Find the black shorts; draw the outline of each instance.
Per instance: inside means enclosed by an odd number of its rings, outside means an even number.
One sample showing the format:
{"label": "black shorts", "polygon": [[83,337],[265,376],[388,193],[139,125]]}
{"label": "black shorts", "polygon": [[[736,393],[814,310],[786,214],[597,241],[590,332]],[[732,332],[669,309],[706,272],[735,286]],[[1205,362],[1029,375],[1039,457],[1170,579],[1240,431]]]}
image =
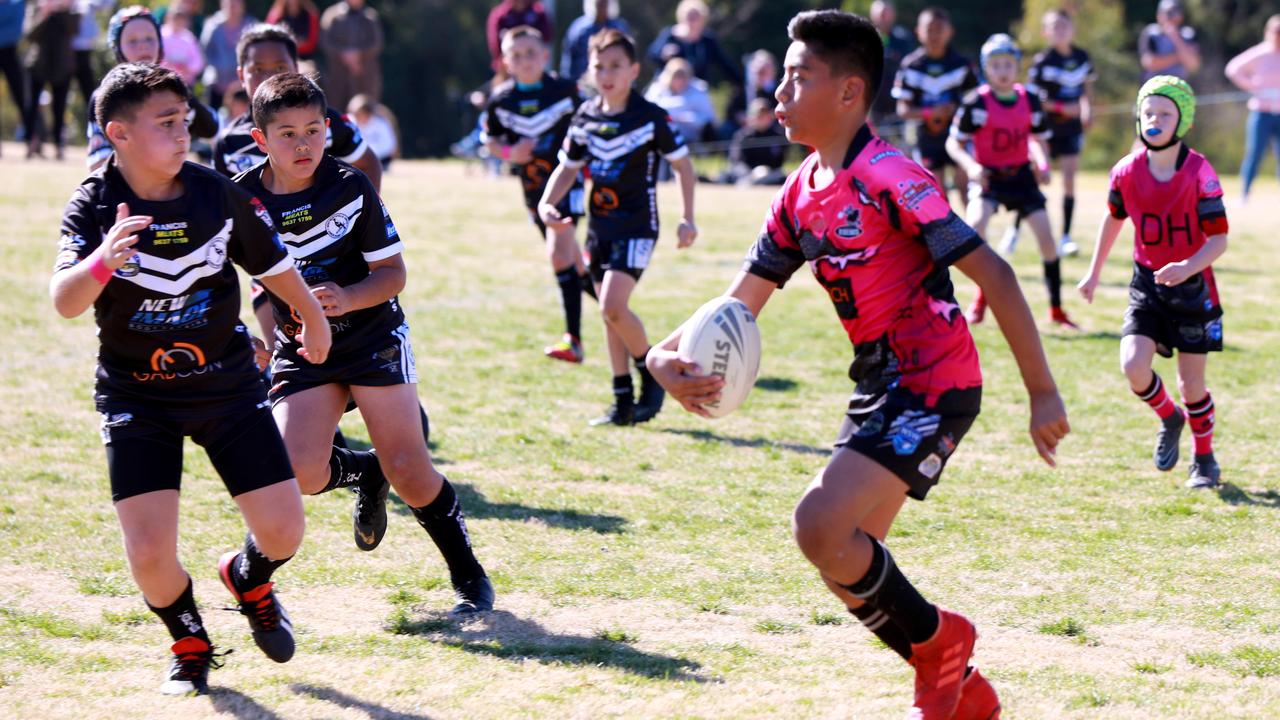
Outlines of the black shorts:
{"label": "black shorts", "polygon": [[1037,178],[1029,163],[1010,170],[992,171],[986,187],[981,192],[982,199],[1001,205],[1023,217],[1028,216],[1046,207],[1046,198],[1040,190]]}
{"label": "black shorts", "polygon": [[[407,324],[402,324],[378,343],[369,343],[359,350],[331,356],[319,365],[313,364],[285,349],[278,348],[272,363],[272,384],[268,395],[273,405],[289,395],[311,388],[331,384],[354,386],[382,387],[417,383],[416,364]],[[349,403],[348,411],[355,406]]]}
{"label": "black shorts", "polygon": [[[585,215],[585,191],[580,177],[556,206],[561,216],[569,219],[576,225],[579,219]],[[540,238],[545,238],[547,228],[545,223],[540,216],[537,209],[541,196],[540,192],[537,196],[526,195],[525,202],[531,220],[539,230]]]}
{"label": "black shorts", "polygon": [[114,408],[108,400],[102,416],[101,432],[106,451],[113,502],[159,490],[180,490],[183,461],[183,439],[188,436],[205,449],[212,464],[232,497],[294,478],[294,474],[281,436],[267,403],[263,401],[211,419],[176,422],[170,418],[150,417],[139,411],[129,412]]}
{"label": "black shorts", "polygon": [[1052,133],[1048,141],[1050,158],[1055,159],[1065,156],[1073,156],[1081,154],[1083,145],[1083,126],[1078,117],[1061,122],[1055,122],[1051,120],[1049,126]]}
{"label": "black shorts", "polygon": [[953,390],[943,393],[933,407],[926,406],[925,397],[899,386],[888,391],[877,401],[868,403],[864,395],[856,395],[857,404],[852,403],[840,427],[835,446],[853,450],[879,463],[909,485],[908,496],[923,501],[930,489],[937,484],[948,460],[977,417],[981,403],[981,387]]}
{"label": "black shorts", "polygon": [[607,271],[624,272],[639,281],[650,262],[657,239],[652,237],[643,237],[619,239],[603,238],[589,229],[586,245],[586,251],[589,256],[588,268],[594,281],[601,284]]}
{"label": "black shorts", "polygon": [[922,129],[919,131],[917,145],[914,152],[915,161],[932,172],[936,172],[941,169],[948,166],[956,166],[955,162],[948,153],[946,147],[946,134],[936,137],[928,134]]}
{"label": "black shorts", "polygon": [[1171,357],[1174,350],[1185,353],[1200,354],[1223,351],[1222,307],[1214,302],[1206,273],[1199,273],[1176,287],[1166,287],[1155,284],[1152,270],[1135,263],[1135,271],[1130,286],[1130,301],[1124,316],[1121,336],[1137,335],[1149,338],[1156,343],[1158,353],[1165,357]]}

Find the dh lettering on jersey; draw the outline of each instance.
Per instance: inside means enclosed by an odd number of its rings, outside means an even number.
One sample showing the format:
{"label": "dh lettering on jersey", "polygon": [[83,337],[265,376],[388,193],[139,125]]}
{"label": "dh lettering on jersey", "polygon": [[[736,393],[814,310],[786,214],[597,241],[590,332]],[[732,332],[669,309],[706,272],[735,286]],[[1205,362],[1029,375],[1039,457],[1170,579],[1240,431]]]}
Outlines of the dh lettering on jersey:
{"label": "dh lettering on jersey", "polygon": [[1156,214],[1144,212],[1141,217],[1140,225],[1141,231],[1140,235],[1142,243],[1146,245],[1160,245],[1167,239],[1169,246],[1173,247],[1176,243],[1176,238],[1181,236],[1189,247],[1193,243],[1193,238],[1191,230],[1191,219],[1189,213],[1183,213],[1180,225],[1176,223],[1177,218],[1170,213],[1162,217]]}

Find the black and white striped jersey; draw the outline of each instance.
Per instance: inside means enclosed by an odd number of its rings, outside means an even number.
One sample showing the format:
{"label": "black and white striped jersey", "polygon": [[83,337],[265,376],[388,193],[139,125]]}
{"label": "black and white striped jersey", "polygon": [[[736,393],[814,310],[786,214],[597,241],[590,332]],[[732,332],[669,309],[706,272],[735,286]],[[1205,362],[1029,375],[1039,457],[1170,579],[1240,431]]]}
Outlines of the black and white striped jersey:
{"label": "black and white striped jersey", "polygon": [[540,197],[547,179],[557,163],[556,158],[575,112],[582,101],[575,83],[563,80],[548,72],[534,88],[519,87],[513,79],[505,82],[495,90],[487,105],[481,140],[487,143],[491,138],[509,146],[527,138],[535,141],[532,160],[518,168],[526,194]]}
{"label": "black and white striped jersey", "polygon": [[[228,177],[233,177],[249,169],[265,159],[266,155],[257,145],[250,132],[254,125],[249,113],[245,113],[228,123],[218,137],[214,147],[214,168]],[[329,123],[326,134],[326,153],[349,163],[357,161],[369,147],[358,128],[352,120],[331,107],[326,109],[326,117]]]}
{"label": "black and white striped jersey", "polygon": [[672,161],[687,157],[689,150],[678,129],[673,126],[665,110],[645,99],[633,88],[623,112],[611,115],[603,113],[601,97],[596,97],[583,103],[575,115],[559,155],[560,162],[571,168],[587,167],[592,184],[590,200],[590,230],[599,236],[614,239],[657,238],[659,227],[656,193],[658,162],[660,156]]}
{"label": "black and white striped jersey", "polygon": [[[364,279],[370,274],[369,263],[393,257],[404,250],[396,229],[368,178],[356,168],[326,155],[316,168],[313,186],[301,192],[283,195],[272,194],[262,185],[262,165],[239,175],[234,179],[244,190],[261,199],[277,229],[281,241],[307,284],[316,285],[328,282],[345,288]],[[340,357],[380,343],[404,322],[404,316],[396,298],[378,305],[330,318],[333,341],[330,357]],[[296,337],[301,329],[300,319],[287,303],[268,292],[277,325],[275,340],[282,353],[294,354],[301,347]]]}
{"label": "black and white striped jersey", "polygon": [[[950,48],[942,58],[931,58],[922,46],[911,52],[903,59],[894,82],[892,93],[893,99],[906,101],[912,108],[925,109],[949,103],[958,106],[968,92],[980,84],[970,62]],[[922,127],[921,132],[929,133],[928,128]],[[940,134],[944,138],[946,133],[945,127]]]}
{"label": "black and white striped jersey", "polygon": [[94,305],[99,340],[97,396],[100,406],[105,399],[131,401],[177,421],[213,418],[261,390],[247,331],[239,321],[240,301],[239,281],[229,259],[256,278],[288,271],[292,264],[274,229],[264,206],[251,194],[209,169],[187,162],[177,175],[184,193],[172,201],[146,201],[134,195],[112,159],[75,189],[63,215],[55,272],[79,264],[100,245],[115,222],[117,203],[127,203],[130,214],[152,216],[151,226],[138,232],[137,251],[109,280]]}
{"label": "black and white striped jersey", "polygon": [[1028,71],[1027,89],[1038,96],[1049,113],[1051,121],[1055,123],[1067,122],[1068,118],[1056,117],[1052,111],[1054,102],[1078,102],[1084,94],[1088,83],[1096,78],[1095,70],[1086,51],[1073,45],[1070,53],[1064,56],[1053,47],[1038,53]]}

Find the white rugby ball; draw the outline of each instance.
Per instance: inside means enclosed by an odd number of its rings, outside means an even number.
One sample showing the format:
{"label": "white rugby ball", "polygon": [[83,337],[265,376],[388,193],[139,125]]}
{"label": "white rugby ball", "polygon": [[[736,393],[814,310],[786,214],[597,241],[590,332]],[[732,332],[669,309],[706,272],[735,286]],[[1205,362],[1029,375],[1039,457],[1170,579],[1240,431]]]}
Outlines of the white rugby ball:
{"label": "white rugby ball", "polygon": [[703,406],[712,417],[723,417],[738,408],[746,398],[757,379],[761,354],[761,339],[755,317],[746,305],[736,298],[723,296],[707,302],[699,308],[686,324],[678,346],[678,353],[681,358],[695,362],[704,373],[721,377],[725,382],[719,400]]}

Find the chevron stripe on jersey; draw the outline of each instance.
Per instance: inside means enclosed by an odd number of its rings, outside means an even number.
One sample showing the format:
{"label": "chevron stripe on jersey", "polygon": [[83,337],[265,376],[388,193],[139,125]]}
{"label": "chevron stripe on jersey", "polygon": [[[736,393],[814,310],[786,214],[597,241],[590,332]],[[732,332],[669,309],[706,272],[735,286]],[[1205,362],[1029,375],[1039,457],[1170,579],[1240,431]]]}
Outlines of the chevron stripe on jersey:
{"label": "chevron stripe on jersey", "polygon": [[962,86],[970,70],[966,67],[959,67],[935,77],[925,72],[911,69],[903,69],[904,82],[920,90],[927,96],[941,96]]}
{"label": "chevron stripe on jersey", "polygon": [[550,106],[532,115],[527,116],[498,106],[492,110],[504,126],[520,136],[531,138],[537,138],[550,131],[565,117],[574,113],[576,106],[573,98],[566,97]]}
{"label": "chevron stripe on jersey", "polygon": [[569,137],[575,142],[586,145],[591,155],[598,160],[609,161],[616,160],[636,150],[654,138],[654,127],[651,121],[612,138],[601,137],[580,126],[570,127]]}
{"label": "chevron stripe on jersey", "polygon": [[311,227],[299,234],[284,232],[278,233],[291,257],[297,259],[305,259],[342,240],[355,225],[363,210],[363,195],[357,195],[354,199]]}
{"label": "chevron stripe on jersey", "polygon": [[1074,69],[1068,69],[1063,67],[1047,66],[1042,68],[1040,75],[1043,82],[1053,82],[1065,88],[1076,88],[1084,84],[1093,72],[1092,66],[1086,63]]}
{"label": "chevron stripe on jersey", "polygon": [[173,259],[167,259],[139,251],[134,256],[125,266],[116,271],[115,277],[149,290],[171,296],[177,296],[185,293],[199,280],[220,273],[227,259],[227,245],[234,223],[229,217],[220,230],[204,244],[186,255]]}

